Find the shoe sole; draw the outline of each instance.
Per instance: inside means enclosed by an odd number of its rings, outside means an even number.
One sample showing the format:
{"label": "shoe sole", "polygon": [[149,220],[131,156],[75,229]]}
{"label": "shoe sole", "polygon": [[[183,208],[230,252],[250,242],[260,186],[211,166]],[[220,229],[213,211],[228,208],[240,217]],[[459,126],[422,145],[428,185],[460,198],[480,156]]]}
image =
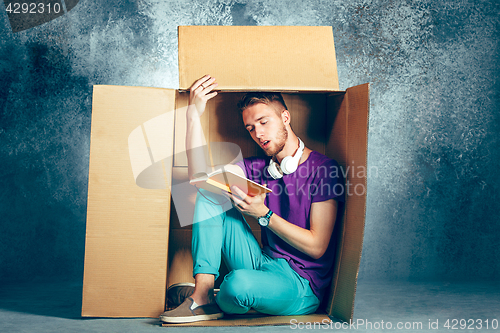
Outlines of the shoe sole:
{"label": "shoe sole", "polygon": [[[167,288],[167,292],[168,291],[176,287],[195,287],[195,284],[193,283],[186,282],[184,283],[179,283],[173,284]],[[221,290],[219,289],[214,289],[214,293],[217,293]]]}
{"label": "shoe sole", "polygon": [[205,315],[201,315],[182,317],[164,317],[160,316],[160,320],[165,323],[188,323],[200,321],[213,320],[218,319],[223,317],[225,315],[222,313],[215,313],[217,314]]}
{"label": "shoe sole", "polygon": [[170,290],[171,288],[178,287],[195,287],[195,284],[193,283],[186,282],[184,283],[179,283],[173,284],[170,286],[169,286],[167,290]]}

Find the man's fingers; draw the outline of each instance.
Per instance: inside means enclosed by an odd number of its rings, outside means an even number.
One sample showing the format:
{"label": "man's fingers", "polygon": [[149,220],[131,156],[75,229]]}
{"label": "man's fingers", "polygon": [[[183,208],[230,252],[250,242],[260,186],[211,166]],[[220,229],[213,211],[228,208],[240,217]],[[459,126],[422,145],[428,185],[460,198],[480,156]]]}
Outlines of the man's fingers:
{"label": "man's fingers", "polygon": [[224,192],[224,195],[230,199],[233,203],[234,205],[239,206],[240,206],[243,201],[238,198],[234,195],[230,193],[226,192]]}
{"label": "man's fingers", "polygon": [[246,193],[236,186],[232,186],[231,189],[232,192],[236,194],[244,201],[246,201],[247,195]]}
{"label": "man's fingers", "polygon": [[216,78],[213,78],[205,83],[201,84],[195,88],[194,89],[194,85],[191,91],[195,93],[195,95],[201,98],[205,96],[207,100],[217,95],[217,93],[211,91],[214,89],[218,86],[218,82],[214,82]]}
{"label": "man's fingers", "polygon": [[218,94],[217,92],[213,92],[211,93],[206,95],[207,99],[210,99],[214,97]]}
{"label": "man's fingers", "polygon": [[203,92],[204,91],[208,89],[209,92],[211,90],[217,86],[216,82],[214,85],[215,79],[215,78],[208,76],[203,77],[203,78],[196,82],[196,86],[193,86],[195,90],[199,88],[201,88]]}
{"label": "man's fingers", "polygon": [[196,81],[194,83],[191,87],[191,90],[195,90],[200,87],[202,86],[202,84],[210,78],[210,75],[206,75]]}
{"label": "man's fingers", "polygon": [[205,89],[211,87],[213,88],[215,80],[215,78],[211,77],[211,78],[202,83],[202,85]]}
{"label": "man's fingers", "polygon": [[245,199],[246,199],[247,195],[240,189],[236,186],[232,186],[230,187],[231,193],[227,193],[227,195],[231,197],[234,200],[239,202],[240,203],[244,201],[247,203]]}

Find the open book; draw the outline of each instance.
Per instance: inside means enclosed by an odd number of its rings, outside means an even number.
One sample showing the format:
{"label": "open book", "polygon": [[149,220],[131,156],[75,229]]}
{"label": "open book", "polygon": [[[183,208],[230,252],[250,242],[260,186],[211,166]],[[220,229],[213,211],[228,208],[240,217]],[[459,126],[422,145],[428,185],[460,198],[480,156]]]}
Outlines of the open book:
{"label": "open book", "polygon": [[215,171],[208,174],[204,173],[198,173],[195,178],[190,181],[191,184],[217,194],[221,194],[221,190],[231,193],[230,186],[236,186],[246,193],[250,196],[255,196],[264,193],[270,193],[272,191],[266,187],[246,178],[242,175],[240,175],[226,167]]}

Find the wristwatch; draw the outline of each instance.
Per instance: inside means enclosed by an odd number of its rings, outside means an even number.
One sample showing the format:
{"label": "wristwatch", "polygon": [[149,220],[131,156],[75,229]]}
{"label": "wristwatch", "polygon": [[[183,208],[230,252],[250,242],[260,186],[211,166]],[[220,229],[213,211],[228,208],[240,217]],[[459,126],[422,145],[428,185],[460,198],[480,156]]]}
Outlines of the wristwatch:
{"label": "wristwatch", "polygon": [[270,219],[273,214],[273,212],[269,209],[268,213],[264,216],[262,216],[258,218],[258,222],[261,226],[265,227],[268,226]]}

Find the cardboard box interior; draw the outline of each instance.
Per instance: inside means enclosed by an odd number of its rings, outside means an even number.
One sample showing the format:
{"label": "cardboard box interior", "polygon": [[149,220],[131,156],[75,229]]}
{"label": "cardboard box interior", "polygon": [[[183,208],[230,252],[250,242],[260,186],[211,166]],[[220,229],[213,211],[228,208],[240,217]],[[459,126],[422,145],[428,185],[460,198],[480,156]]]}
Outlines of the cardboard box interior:
{"label": "cardboard box interior", "polygon": [[[85,262],[82,315],[88,317],[157,317],[164,311],[166,287],[174,283],[192,281],[192,262],[190,250],[191,228],[183,225],[190,213],[188,209],[181,211],[173,210],[171,187],[187,182],[187,167],[184,144],[185,134],[184,112],[188,102],[188,93],[169,89],[109,86],[94,86]],[[337,160],[345,168],[366,168],[366,159],[368,116],[368,83],[339,92],[335,66],[335,80],[325,81],[329,87],[322,90],[264,89],[258,90],[284,91],[284,97],[292,116],[291,127],[307,146]],[[351,193],[358,185],[362,185],[354,195],[347,195],[344,217],[336,226],[337,247],[334,274],[330,291],[319,310],[323,315],[301,317],[303,321],[320,321],[331,316],[343,320],[352,319],[356,282],[363,239],[366,191],[366,174],[347,172]],[[237,89],[240,84],[233,85],[222,84],[221,93],[209,103],[202,121],[207,142],[232,142],[239,146],[244,157],[262,154],[243,126],[235,105],[243,93]],[[265,317],[251,315],[244,317],[190,324],[194,326],[215,325],[266,325],[289,324],[290,317]],[[219,150],[212,149],[212,160],[215,164],[228,158]],[[319,27],[325,40],[332,43],[331,28]],[[210,31],[213,27],[205,27],[205,33],[235,37],[224,30]],[[304,30],[292,27],[294,31],[308,36],[318,31],[309,26]],[[255,221],[249,220],[250,226],[260,242],[260,228]],[[180,68],[189,68],[181,64],[184,45],[179,39]],[[272,33],[283,34],[283,27],[268,27]],[[186,195],[194,207],[195,188]],[[178,34],[192,34],[192,29],[180,30]],[[245,90],[255,90],[250,81],[249,86]]]}
{"label": "cardboard box interior", "polygon": [[[366,165],[366,139],[368,100],[368,84],[350,90],[350,99],[345,97],[345,92],[334,92],[282,93],[291,115],[291,125],[294,131],[310,148],[336,159],[345,171],[350,162],[350,167]],[[346,213],[342,221],[338,221],[334,232],[337,238],[338,246],[336,254],[336,277],[338,277],[341,266],[344,268],[341,279],[333,279],[331,291],[325,297],[318,313],[329,314],[343,320],[352,319],[355,286],[361,251],[362,237],[364,227],[365,179],[357,177],[358,168],[355,173],[348,174],[350,189],[346,206]],[[244,127],[235,105],[244,93],[238,92],[223,92],[207,105],[207,112],[202,120],[208,142],[238,142],[244,157],[264,154],[251,139]],[[172,205],[169,266],[168,286],[181,282],[194,282],[192,275],[192,262],[190,248],[191,238],[191,226],[182,227],[173,204]],[[188,182],[185,154],[175,154],[173,176],[176,182]],[[184,141],[185,131],[184,114],[176,117],[176,131],[175,138],[177,151],[184,151]],[[254,219],[246,219],[260,244],[260,227]],[[290,319],[285,317],[265,321],[271,324],[288,324]],[[178,98],[178,106],[184,106],[188,97],[188,93],[179,93]],[[358,249],[352,253],[343,250],[346,244]],[[222,157],[219,161],[214,155],[213,160],[214,166],[226,160]],[[193,189],[191,198],[193,207],[197,190]],[[303,317],[310,321],[328,318],[317,316],[314,318]],[[350,222],[350,229],[343,228],[347,218]],[[251,318],[254,326],[262,320],[257,318]],[[207,325],[206,323],[190,324],[190,326]],[[228,271],[223,265],[221,275]],[[348,145],[348,133],[353,143]],[[350,113],[351,125],[346,123]],[[222,276],[216,281],[216,286],[221,282]],[[230,320],[242,320],[241,316]],[[342,254],[349,259],[342,259]]]}

